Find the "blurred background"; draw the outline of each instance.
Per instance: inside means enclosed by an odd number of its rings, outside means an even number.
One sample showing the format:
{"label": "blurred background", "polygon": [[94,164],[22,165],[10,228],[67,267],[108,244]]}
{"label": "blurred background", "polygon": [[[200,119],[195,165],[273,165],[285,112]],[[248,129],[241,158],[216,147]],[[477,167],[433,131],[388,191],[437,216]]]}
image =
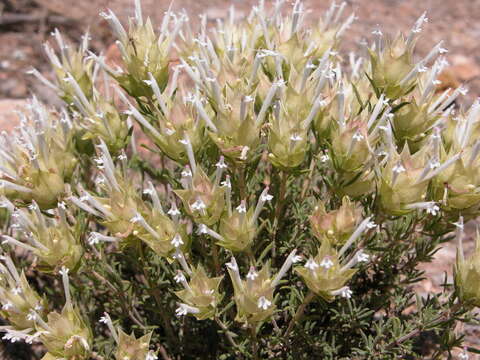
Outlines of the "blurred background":
{"label": "blurred background", "polygon": [[[57,27],[69,42],[78,44],[83,33],[89,29],[92,37],[92,50],[97,53],[105,52],[110,61],[120,63],[113,39],[105,22],[98,13],[110,7],[124,23],[133,12],[133,0],[0,0],[0,130],[11,130],[18,122],[15,110],[22,107],[28,97],[35,93],[41,100],[53,105],[57,103],[56,97],[31,76],[25,73],[34,66],[47,77],[51,78],[42,45],[46,41],[50,41],[50,33]],[[441,76],[442,87],[456,87],[463,83],[471,90],[462,101],[467,106],[480,96],[480,0],[347,0],[348,12],[355,12],[357,19],[345,36],[342,52],[346,54],[350,51],[359,49],[362,42],[372,40],[372,30],[380,28],[384,34],[395,36],[399,31],[407,32],[419,16],[426,10],[429,20],[418,43],[416,57],[424,56],[436,44],[442,40],[449,51],[446,55],[450,65]],[[216,19],[225,17],[230,5],[235,5],[238,17],[246,16],[250,8],[258,0],[174,0],[171,7],[177,11],[185,9],[193,23],[198,22],[198,14],[205,13],[213,24]],[[456,249],[454,244],[446,244],[437,254],[435,262],[424,266],[427,278],[418,287],[419,294],[425,295],[432,291],[440,291],[445,274],[451,278]],[[155,24],[159,25],[164,12],[170,4],[170,0],[142,0],[144,13],[152,18]],[[311,12],[309,19],[314,22],[330,4],[330,0],[304,0]],[[466,332],[470,343],[478,348],[480,344],[479,330],[467,327]],[[14,359],[20,359],[20,350],[16,348]],[[473,241],[468,241],[468,247],[473,248]],[[473,233],[474,225],[470,224],[470,233]],[[0,360],[2,360],[2,347],[0,343]],[[273,0],[265,0],[268,7]]]}
{"label": "blurred background", "polygon": [[[124,21],[133,13],[133,0],[0,0],[0,98],[3,103],[12,99],[25,99],[31,92],[35,92],[45,101],[51,101],[54,97],[43,89],[39,88],[39,83],[24,73],[32,66],[44,73],[49,72],[41,43],[49,40],[51,31],[57,27],[69,41],[77,43],[82,35],[88,28],[92,35],[93,51],[110,51],[114,57],[116,52],[110,46],[113,42],[105,22],[98,14],[106,8],[110,8]],[[470,89],[470,100],[480,96],[480,0],[347,0],[349,11],[353,11],[358,18],[346,36],[344,43],[344,51],[355,50],[360,41],[372,38],[371,32],[378,27],[386,34],[394,35],[399,31],[406,32],[423,12],[427,11],[429,22],[418,44],[418,56],[425,55],[438,41],[443,40],[448,51],[447,58],[451,65],[444,76],[444,85],[455,86],[464,81]],[[211,21],[225,16],[229,6],[234,4],[238,10],[237,17],[245,16],[250,8],[258,0],[173,0],[172,7],[176,10],[186,9],[192,22],[198,22],[198,14],[205,11]],[[155,24],[159,24],[165,10],[170,4],[170,0],[143,0],[144,13],[153,18]],[[315,21],[330,4],[330,0],[305,0],[306,6],[311,9],[310,20]],[[274,0],[265,0],[267,5]]]}

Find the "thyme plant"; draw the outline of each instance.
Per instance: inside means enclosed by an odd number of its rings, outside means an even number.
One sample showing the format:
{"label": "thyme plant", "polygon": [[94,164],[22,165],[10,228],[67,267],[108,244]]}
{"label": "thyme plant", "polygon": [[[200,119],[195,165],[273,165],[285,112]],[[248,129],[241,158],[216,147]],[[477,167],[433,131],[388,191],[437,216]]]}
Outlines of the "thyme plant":
{"label": "thyme plant", "polygon": [[[58,94],[65,107],[50,109],[34,98],[14,132],[0,136],[1,203],[3,228],[0,287],[1,316],[8,321],[2,337],[12,342],[41,343],[45,351],[42,360],[116,359],[121,360],[186,359],[441,359],[459,347],[465,360],[474,348],[465,347],[457,323],[475,321],[473,308],[480,305],[480,249],[466,257],[463,251],[464,223],[480,214],[480,102],[463,111],[454,101],[467,91],[462,87],[437,93],[438,75],[446,65],[441,42],[423,58],[415,61],[414,46],[428,18],[422,14],[408,34],[390,38],[375,30],[373,43],[348,56],[341,55],[340,43],[355,15],[345,16],[346,4],[333,4],[318,22],[308,21],[303,3],[297,0],[291,9],[281,0],[267,10],[262,0],[245,19],[238,20],[232,7],[228,17],[211,26],[202,14],[197,29],[184,12],[167,11],[159,28],[143,17],[140,2],[126,28],[111,11],[99,14],[109,23],[122,57],[120,65],[90,51],[88,33],[78,47],[66,43],[58,31],[53,32],[54,44],[44,45],[55,79],[49,80],[33,69],[32,74]],[[416,265],[431,261],[440,244],[455,237],[459,245],[454,280],[446,278],[441,292],[418,297],[413,286],[425,276]]]}

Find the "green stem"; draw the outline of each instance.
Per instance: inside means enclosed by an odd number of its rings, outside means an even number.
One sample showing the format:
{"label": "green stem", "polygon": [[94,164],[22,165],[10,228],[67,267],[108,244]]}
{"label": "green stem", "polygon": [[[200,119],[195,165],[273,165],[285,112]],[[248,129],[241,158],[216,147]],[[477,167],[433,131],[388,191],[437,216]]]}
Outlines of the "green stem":
{"label": "green stem", "polygon": [[315,166],[315,157],[314,157],[311,162],[308,175],[307,178],[304,179],[303,184],[303,185],[300,197],[300,203],[301,201],[302,203],[306,196],[311,183]]}
{"label": "green stem", "polygon": [[278,196],[278,200],[276,203],[276,207],[274,215],[273,227],[272,238],[272,261],[275,261],[276,255],[276,237],[279,226],[279,224],[283,214],[283,211],[287,190],[288,173],[281,171],[280,180],[280,186]]}
{"label": "green stem", "polygon": [[286,331],[285,330],[284,338],[288,338],[288,336],[293,329],[295,325],[296,324],[300,321],[303,316],[305,312],[306,308],[311,301],[315,298],[315,294],[310,290],[305,297],[301,305],[298,307],[296,312],[294,316],[291,320]]}
{"label": "green stem", "polygon": [[240,200],[246,200],[246,196],[247,196],[246,192],[246,188],[245,169],[245,165],[240,165],[240,167],[238,167],[239,179],[239,184]]}
{"label": "green stem", "polygon": [[[118,297],[120,299],[119,303],[124,313],[128,315],[131,320],[137,325],[143,329],[145,328],[145,325],[141,322],[140,317],[138,317],[133,313],[137,311],[134,306],[131,306],[134,312],[128,307],[129,301],[125,296],[125,292],[121,289],[119,289],[115,286],[107,279],[99,274],[94,270],[92,270],[91,273],[97,279],[108,286]],[[113,276],[117,275],[113,271],[106,271],[111,273],[109,274]],[[111,270],[111,266],[107,265],[110,270]]]}
{"label": "green stem", "polygon": [[[462,308],[461,303],[457,303],[452,306],[452,308],[445,311],[429,323],[425,324],[419,324],[417,328],[406,334],[389,343],[385,346],[385,350],[390,350],[395,347],[421,334],[421,332],[444,323],[447,323],[455,319],[457,316],[456,312]],[[372,354],[374,359],[378,357],[383,353],[380,351]],[[367,359],[364,357],[360,359]],[[431,358],[434,359],[434,357]]]}
{"label": "green stem", "polygon": [[249,328],[250,330],[250,334],[252,345],[252,355],[254,360],[259,360],[259,353],[257,335],[256,328],[254,324],[250,324]]}
{"label": "green stem", "polygon": [[218,247],[213,241],[212,244],[212,256],[215,269],[217,275],[219,275],[221,272],[221,266],[219,260],[219,256]]}
{"label": "green stem", "polygon": [[215,320],[216,322],[223,331],[226,337],[229,342],[234,348],[238,348],[238,346],[231,335],[229,331],[227,326],[217,317],[215,317]]}
{"label": "green stem", "polygon": [[159,310],[158,314],[159,314],[162,320],[164,329],[167,336],[173,344],[177,344],[178,340],[176,336],[173,328],[170,322],[170,315],[167,309],[163,306],[162,295],[159,291],[159,289],[152,285],[152,282],[148,272],[146,271],[145,260],[142,244],[140,244],[139,249],[141,262],[140,266],[143,273],[143,282],[151,296],[153,296]]}
{"label": "green stem", "polygon": [[461,308],[461,304],[457,302],[452,308],[445,311],[439,316],[435,319],[429,323],[420,326],[416,329],[405,335],[404,335],[388,344],[385,349],[390,349],[418,335],[423,331],[427,329],[432,328],[455,319],[456,317],[456,312]]}

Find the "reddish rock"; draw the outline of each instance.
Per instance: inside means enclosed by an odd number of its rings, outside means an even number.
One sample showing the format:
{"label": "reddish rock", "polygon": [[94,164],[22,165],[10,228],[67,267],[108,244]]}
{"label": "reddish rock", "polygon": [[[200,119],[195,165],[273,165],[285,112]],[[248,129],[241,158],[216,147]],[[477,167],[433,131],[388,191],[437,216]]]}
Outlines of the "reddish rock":
{"label": "reddish rock", "polygon": [[17,99],[2,99],[0,102],[0,131],[4,130],[9,131],[13,130],[13,128],[19,124],[20,119],[16,111],[20,111],[24,110],[27,104],[27,100]]}

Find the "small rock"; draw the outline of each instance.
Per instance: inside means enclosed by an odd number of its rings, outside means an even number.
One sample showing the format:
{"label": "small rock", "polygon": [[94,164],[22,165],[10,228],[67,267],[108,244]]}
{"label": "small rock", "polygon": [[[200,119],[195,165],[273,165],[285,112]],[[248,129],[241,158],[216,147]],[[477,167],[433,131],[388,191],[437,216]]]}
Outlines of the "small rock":
{"label": "small rock", "polygon": [[9,131],[13,130],[13,128],[19,124],[20,119],[16,111],[22,111],[28,103],[26,99],[0,99],[0,131]]}
{"label": "small rock", "polygon": [[462,81],[467,81],[479,76],[480,76],[480,65],[475,62],[472,57],[467,57],[463,55],[453,55],[450,60],[452,65],[449,69]]}

